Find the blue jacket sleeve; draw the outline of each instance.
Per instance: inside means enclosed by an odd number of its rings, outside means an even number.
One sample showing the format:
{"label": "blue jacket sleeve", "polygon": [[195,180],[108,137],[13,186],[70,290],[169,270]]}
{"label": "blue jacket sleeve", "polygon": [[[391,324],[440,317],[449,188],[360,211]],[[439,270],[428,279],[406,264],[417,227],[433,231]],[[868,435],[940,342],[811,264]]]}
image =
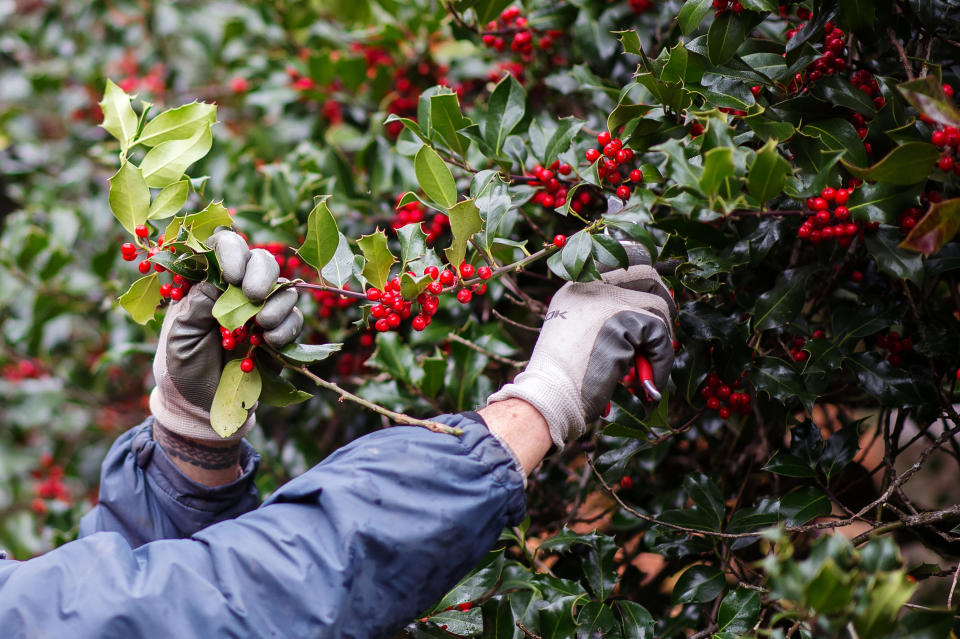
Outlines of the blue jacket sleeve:
{"label": "blue jacket sleeve", "polygon": [[212,524],[231,519],[256,508],[259,501],[254,479],[260,458],[251,445],[242,440],[240,462],[243,474],[235,481],[225,486],[210,487],[195,482],[182,473],[152,437],[153,418],[148,418],[145,422],[129,430],[115,441],[102,464],[98,505],[80,521],[79,536],[84,537],[97,532],[117,532],[133,548],[158,539],[175,539],[187,537]]}
{"label": "blue jacket sleeve", "polygon": [[133,550],[119,533],[95,533],[24,563],[0,561],[0,625],[8,636],[130,637],[384,637],[406,623],[453,586],[495,544],[503,527],[521,521],[525,510],[522,477],[510,454],[489,432],[478,416],[466,414],[438,418],[466,430],[462,436],[437,434],[415,427],[394,427],[357,439],[279,490],[257,510],[207,528],[187,539],[154,541]]}

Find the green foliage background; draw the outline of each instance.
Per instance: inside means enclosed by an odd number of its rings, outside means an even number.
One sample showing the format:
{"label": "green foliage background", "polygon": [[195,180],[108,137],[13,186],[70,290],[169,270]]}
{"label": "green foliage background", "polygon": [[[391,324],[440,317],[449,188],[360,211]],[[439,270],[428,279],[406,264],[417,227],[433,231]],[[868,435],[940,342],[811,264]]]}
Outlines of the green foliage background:
{"label": "green foliage background", "polygon": [[[937,126],[960,126],[960,114],[939,85],[955,80],[960,24],[953,3],[838,0],[780,6],[769,0],[746,0],[743,11],[715,14],[709,0],[655,1],[643,12],[620,0],[528,1],[521,9],[539,38],[555,30],[553,47],[524,59],[507,46],[503,53],[483,44],[483,31],[508,3],[496,0],[230,3],[0,1],[0,544],[22,559],[69,540],[95,495],[99,462],[114,437],[144,417],[158,319],[140,327],[115,302],[139,274],[118,256],[126,232],[109,211],[107,180],[116,172],[118,145],[98,127],[106,77],[153,106],[151,116],[194,99],[218,104],[211,152],[190,167],[189,214],[221,199],[251,242],[301,247],[315,196],[326,195],[346,250],[333,257],[354,292],[379,277],[360,260],[360,237],[385,228],[391,253],[418,266],[442,262],[452,242],[475,264],[525,262],[522,272],[491,280],[488,292],[464,306],[447,294],[427,331],[381,333],[370,347],[364,305],[330,305],[304,294],[305,343],[343,342],[344,351],[311,367],[315,373],[385,407],[419,416],[476,408],[526,358],[547,299],[565,279],[587,280],[620,261],[609,235],[641,242],[658,258],[679,302],[677,361],[666,400],[651,412],[623,386],[599,427],[531,476],[528,521],[505,534],[488,561],[402,633],[413,637],[951,636],[960,511],[952,478],[959,462],[956,378],[960,311],[957,177],[935,167],[942,152],[928,141]],[[297,379],[315,398],[294,406],[261,409],[253,440],[265,458],[259,482],[264,495],[350,439],[381,426],[380,418]],[[798,239],[807,198],[862,178],[847,207],[862,229],[847,246]],[[607,207],[614,190],[583,157],[609,126],[634,153],[645,180],[619,211]],[[583,212],[534,204],[530,170],[557,160],[574,167],[567,186],[593,195]],[[425,201],[427,222],[449,213],[454,225],[428,246],[414,224],[394,233],[397,200],[410,191]],[[722,420],[700,393],[710,373],[750,394],[750,410]],[[828,20],[847,32],[844,72],[811,81]],[[432,147],[455,182],[428,178],[415,159],[435,163]],[[470,245],[470,216],[449,208],[471,198],[483,226]],[[850,83],[853,71],[877,79],[873,97]],[[924,218],[907,240],[902,218],[911,206]],[[891,361],[890,331],[914,342]],[[549,248],[556,232],[570,237],[563,252]]]}

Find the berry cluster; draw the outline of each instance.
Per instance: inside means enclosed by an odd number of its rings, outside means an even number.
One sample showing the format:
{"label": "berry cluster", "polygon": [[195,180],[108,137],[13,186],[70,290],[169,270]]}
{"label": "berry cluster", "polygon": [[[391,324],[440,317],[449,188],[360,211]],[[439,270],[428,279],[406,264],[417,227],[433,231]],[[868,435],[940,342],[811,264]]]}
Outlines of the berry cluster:
{"label": "berry cluster", "polygon": [[21,359],[15,363],[11,363],[4,366],[0,372],[0,377],[8,381],[21,381],[27,379],[36,379],[47,376],[39,360],[33,359]]}
{"label": "berry cluster", "polygon": [[[812,13],[810,10],[804,7],[797,7],[796,12],[797,17],[802,20],[807,20],[811,17]],[[791,7],[788,5],[782,4],[778,6],[778,13],[780,17],[785,19],[789,17]]]}
{"label": "berry cluster", "polygon": [[[487,81],[496,83],[507,73],[513,76],[520,84],[524,84],[525,67],[523,63],[512,61],[503,61],[497,63],[489,72],[487,76]],[[557,66],[563,66],[558,63]]]}
{"label": "berry cluster", "polygon": [[536,179],[528,183],[530,187],[538,188],[533,198],[533,202],[542,205],[544,209],[550,210],[556,207],[562,206],[566,203],[568,191],[566,185],[560,181],[556,175],[568,175],[572,172],[572,168],[568,163],[561,164],[558,159],[547,169],[538,164],[534,167],[532,174]]}
{"label": "berry cluster", "polygon": [[40,515],[47,514],[47,505],[44,500],[57,500],[65,502],[70,502],[70,493],[63,481],[64,469],[60,466],[54,464],[52,456],[48,453],[44,453],[39,460],[39,466],[31,471],[31,476],[34,481],[33,490],[36,497],[31,504],[31,508]]}
{"label": "berry cluster", "polygon": [[727,419],[735,412],[745,415],[749,414],[751,399],[748,393],[735,390],[739,388],[741,383],[739,379],[730,384],[724,384],[719,375],[710,374],[707,379],[705,385],[701,390],[701,395],[706,401],[706,408],[717,412],[720,418]]}
{"label": "berry cluster", "polygon": [[[144,225],[135,226],[136,243],[128,242],[121,244],[120,250],[122,259],[131,262],[137,259],[140,254],[144,253],[144,259],[139,262],[138,269],[142,274],[146,274],[153,270],[160,274],[168,270],[160,264],[150,262],[149,259],[164,250],[175,252],[175,247],[171,246],[164,248],[164,236],[161,234],[153,245],[148,238],[152,230]],[[165,283],[160,285],[160,293],[163,298],[178,301],[184,297],[191,287],[191,283],[181,275],[174,274],[172,283]]]}
{"label": "berry cluster", "polygon": [[[840,29],[829,22],[825,26],[824,49],[820,57],[809,64],[806,69],[807,77],[811,83],[816,83],[825,76],[833,75],[846,69],[846,61],[843,56],[847,35]],[[803,25],[789,31],[786,38],[790,39]]]}
{"label": "berry cluster", "polygon": [[[903,211],[898,217],[898,223],[901,234],[905,236],[916,226],[923,214],[923,208],[914,206]],[[927,204],[934,203],[938,203],[942,201],[942,196],[940,192],[934,190],[926,192],[921,196],[921,205],[925,208]]]}
{"label": "berry cluster", "polygon": [[544,51],[552,50],[555,40],[563,35],[563,31],[549,30],[538,38],[536,32],[528,26],[528,21],[518,6],[514,5],[503,10],[499,18],[490,22],[486,26],[486,31],[482,36],[482,40],[485,45],[499,52],[504,51],[507,45],[506,35],[513,34],[510,43],[510,49],[520,55],[525,62],[532,60],[535,46]]}
{"label": "berry cluster", "polygon": [[[414,330],[423,331],[430,323],[439,306],[439,295],[445,292],[451,292],[458,283],[458,277],[454,271],[446,268],[441,271],[437,266],[428,266],[423,272],[432,279],[423,293],[419,294],[415,300],[407,300],[403,298],[400,277],[395,277],[388,281],[383,290],[376,288],[367,288],[366,297],[369,301],[378,303],[370,307],[370,314],[375,320],[374,327],[379,333],[398,329],[403,320],[412,317],[414,302],[419,306],[419,313],[410,321]],[[483,295],[488,287],[483,282],[493,276],[493,270],[487,266],[476,268],[467,261],[459,265],[460,283],[456,295],[458,301],[463,305],[470,302],[474,294]],[[467,286],[465,281],[474,278],[475,274],[482,281],[473,283]],[[417,273],[409,272],[410,276],[417,277]]]}
{"label": "berry cluster", "polygon": [[[398,206],[396,215],[390,227],[397,230],[409,224],[423,222],[428,209],[418,201],[412,201],[400,207],[398,198]],[[422,223],[421,227],[426,236],[426,242],[432,245],[449,227],[449,217],[443,213],[436,213],[428,225]]]}
{"label": "berry cluster", "polygon": [[[794,336],[791,341],[790,354],[793,360],[797,362],[805,362],[809,357],[809,353],[803,350],[807,340],[801,336]],[[810,339],[825,339],[826,336],[824,330],[817,330],[812,333]]]}
{"label": "berry cluster", "polygon": [[872,98],[875,106],[879,109],[885,107],[885,100],[882,96],[878,82],[873,74],[863,68],[851,74],[850,81],[852,84]]}
{"label": "berry cluster", "polygon": [[222,338],[221,344],[224,349],[228,351],[232,351],[239,345],[249,341],[249,347],[245,356],[240,365],[241,370],[246,373],[250,372],[256,367],[252,358],[255,348],[263,343],[262,330],[251,318],[245,325],[232,331],[225,327],[220,327],[221,338]]}
{"label": "berry cluster", "polygon": [[616,192],[621,199],[626,200],[630,197],[631,189],[620,182],[629,181],[639,185],[643,179],[643,174],[641,170],[636,168],[625,174],[621,173],[621,167],[634,159],[634,153],[632,149],[624,147],[621,139],[612,137],[609,132],[604,131],[597,135],[598,148],[589,148],[585,153],[586,160],[591,163],[599,161],[597,168],[601,182],[606,181],[613,185],[620,184]]}
{"label": "berry cluster", "polygon": [[861,114],[857,112],[852,112],[849,117],[849,121],[854,125],[861,140],[864,140],[864,148],[868,154],[872,154],[873,151],[871,143],[866,141],[869,131],[867,127],[869,122],[869,120]]}
{"label": "berry cluster", "polygon": [[875,228],[872,224],[863,225],[851,219],[850,210],[845,206],[857,183],[852,180],[849,188],[824,187],[819,197],[807,198],[806,207],[812,213],[801,225],[797,232],[797,237],[815,244],[833,239],[841,246],[849,246],[857,234],[862,234],[864,227]]}
{"label": "berry cluster", "polygon": [[905,353],[912,350],[914,346],[913,340],[909,337],[902,337],[897,331],[889,331],[887,334],[879,336],[876,341],[876,345],[879,349],[887,351],[887,360],[891,365],[899,367],[902,362],[902,358]]}

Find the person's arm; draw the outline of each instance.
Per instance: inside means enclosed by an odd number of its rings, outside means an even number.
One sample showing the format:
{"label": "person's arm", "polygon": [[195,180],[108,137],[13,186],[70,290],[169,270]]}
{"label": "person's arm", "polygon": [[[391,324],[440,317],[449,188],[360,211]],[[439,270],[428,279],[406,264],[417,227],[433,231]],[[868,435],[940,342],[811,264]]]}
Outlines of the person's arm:
{"label": "person's arm", "polygon": [[[134,549],[118,534],[96,533],[24,563],[0,561],[0,624],[6,636],[130,637],[135,636],[218,637],[222,636],[289,637],[386,637],[435,601],[475,565],[495,543],[504,526],[518,523],[524,516],[523,478],[510,452],[493,436],[476,413],[437,418],[464,431],[462,436],[444,435],[413,427],[394,427],[359,438],[281,488],[256,511],[210,526],[188,539],[155,541]],[[519,443],[496,410],[484,409],[492,429]]]}
{"label": "person's arm", "polygon": [[[115,532],[121,534],[132,548],[155,540],[187,537],[212,524],[232,518],[255,509],[260,501],[254,480],[260,457],[244,439],[217,447],[195,442],[171,440],[175,435],[161,429],[151,417],[128,431],[114,442],[102,464],[98,504],[80,521],[79,536],[84,537],[97,532]],[[157,444],[158,434],[167,441],[166,445]]]}

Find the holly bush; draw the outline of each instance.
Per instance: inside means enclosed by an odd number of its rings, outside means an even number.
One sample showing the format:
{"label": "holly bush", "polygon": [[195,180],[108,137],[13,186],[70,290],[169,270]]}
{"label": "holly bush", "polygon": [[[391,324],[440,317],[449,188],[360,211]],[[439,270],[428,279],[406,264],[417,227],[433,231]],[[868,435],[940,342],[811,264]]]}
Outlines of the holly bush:
{"label": "holly bush", "polygon": [[202,278],[220,284],[216,260],[203,242],[218,225],[231,225],[272,255],[300,293],[306,325],[298,345],[277,353],[246,323],[256,309],[238,289],[227,289],[216,312],[233,359],[221,384],[216,425],[229,433],[238,403],[261,400],[253,442],[265,455],[258,482],[263,495],[356,436],[413,417],[473,409],[524,365],[552,293],[566,281],[589,281],[626,263],[625,242],[647,249],[677,299],[676,364],[661,402],[650,402],[634,370],[625,373],[607,413],[585,437],[552,456],[529,478],[528,515],[465,580],[399,634],[406,637],[948,637],[953,633],[960,509],[951,477],[960,461],[958,398],[960,227],[960,119],[951,84],[960,56],[960,16],[951,2],[910,0],[774,2],[770,0],[384,0],[299,3],[60,3],[0,1],[0,371],[0,544],[23,559],[73,538],[79,517],[95,499],[98,465],[113,438],[146,415],[152,353],[164,306]]}

